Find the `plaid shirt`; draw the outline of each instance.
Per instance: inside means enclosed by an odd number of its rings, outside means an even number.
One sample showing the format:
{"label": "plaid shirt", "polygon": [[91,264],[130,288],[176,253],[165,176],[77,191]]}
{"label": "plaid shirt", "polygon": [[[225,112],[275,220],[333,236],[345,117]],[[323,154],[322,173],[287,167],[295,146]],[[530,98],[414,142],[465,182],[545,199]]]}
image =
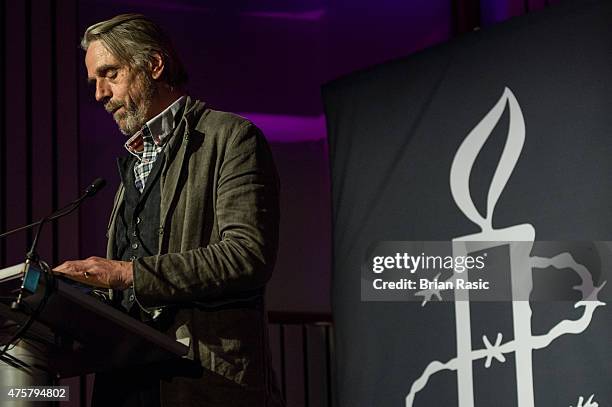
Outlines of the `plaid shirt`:
{"label": "plaid shirt", "polygon": [[137,158],[138,161],[134,167],[135,181],[135,185],[142,194],[145,187],[147,178],[151,171],[158,155],[164,149],[167,140],[172,133],[174,126],[175,117],[185,103],[185,97],[183,96],[174,102],[166,109],[146,123],[143,128],[133,135],[125,144],[126,149]]}

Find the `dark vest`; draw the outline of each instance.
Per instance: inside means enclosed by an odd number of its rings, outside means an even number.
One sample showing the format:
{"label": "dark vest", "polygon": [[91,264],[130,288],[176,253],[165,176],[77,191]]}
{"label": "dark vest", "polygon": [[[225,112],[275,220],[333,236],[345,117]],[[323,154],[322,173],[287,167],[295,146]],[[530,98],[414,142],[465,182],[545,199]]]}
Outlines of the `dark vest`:
{"label": "dark vest", "polygon": [[[137,161],[135,157],[122,157],[117,160],[120,175],[125,188],[124,201],[117,218],[115,228],[115,239],[114,258],[123,261],[131,261],[137,258],[158,254],[160,206],[160,184],[159,179],[165,158],[164,154],[160,152],[146,181],[145,187],[142,193],[135,186],[134,166]],[[138,307],[133,307],[135,301],[133,287],[122,291],[117,299],[125,310],[135,317],[139,317]]]}

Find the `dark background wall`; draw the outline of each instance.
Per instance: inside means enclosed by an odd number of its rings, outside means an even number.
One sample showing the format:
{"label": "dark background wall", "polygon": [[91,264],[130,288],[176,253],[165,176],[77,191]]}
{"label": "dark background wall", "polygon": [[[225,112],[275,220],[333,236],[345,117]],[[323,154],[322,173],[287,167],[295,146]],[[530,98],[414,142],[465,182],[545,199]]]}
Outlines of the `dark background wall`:
{"label": "dark background wall", "polygon": [[[75,1],[42,2],[4,1],[0,3],[0,91],[0,230],[8,230],[44,216],[60,204],[75,196],[79,189],[79,150],[77,90],[77,51],[71,40],[76,37],[77,5]],[[43,258],[54,263],[61,259],[79,255],[79,238],[78,217],[71,217],[46,229],[41,238],[40,253]],[[31,238],[31,233],[20,233],[0,242],[0,264],[9,265],[22,261]]]}

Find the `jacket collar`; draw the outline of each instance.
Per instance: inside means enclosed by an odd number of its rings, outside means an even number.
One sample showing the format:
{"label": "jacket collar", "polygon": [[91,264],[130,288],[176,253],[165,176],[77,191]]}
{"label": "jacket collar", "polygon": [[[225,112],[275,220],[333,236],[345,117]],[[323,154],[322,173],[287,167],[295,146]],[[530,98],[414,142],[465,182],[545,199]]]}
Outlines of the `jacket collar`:
{"label": "jacket collar", "polygon": [[196,126],[195,120],[201,118],[201,113],[205,108],[205,103],[193,99],[189,96],[185,96],[185,100],[182,112],[179,112],[180,118],[168,143],[168,147],[166,150],[167,158],[171,160],[176,152],[178,147],[185,141],[188,142],[189,134],[190,129]]}

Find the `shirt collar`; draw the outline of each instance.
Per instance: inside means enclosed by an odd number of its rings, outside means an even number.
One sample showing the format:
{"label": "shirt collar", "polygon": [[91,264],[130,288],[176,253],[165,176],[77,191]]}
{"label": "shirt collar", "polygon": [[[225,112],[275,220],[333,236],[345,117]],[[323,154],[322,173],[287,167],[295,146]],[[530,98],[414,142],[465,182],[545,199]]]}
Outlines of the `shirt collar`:
{"label": "shirt collar", "polygon": [[181,96],[159,114],[148,121],[142,128],[126,141],[125,148],[132,154],[138,157],[142,154],[144,147],[145,139],[148,143],[150,141],[146,140],[150,137],[155,145],[159,146],[163,146],[166,140],[173,130],[176,116],[186,102],[186,96]]}

